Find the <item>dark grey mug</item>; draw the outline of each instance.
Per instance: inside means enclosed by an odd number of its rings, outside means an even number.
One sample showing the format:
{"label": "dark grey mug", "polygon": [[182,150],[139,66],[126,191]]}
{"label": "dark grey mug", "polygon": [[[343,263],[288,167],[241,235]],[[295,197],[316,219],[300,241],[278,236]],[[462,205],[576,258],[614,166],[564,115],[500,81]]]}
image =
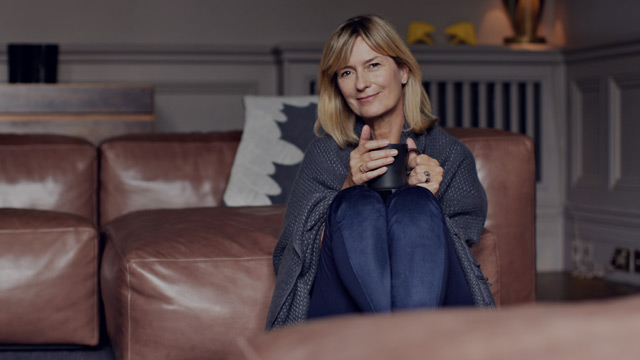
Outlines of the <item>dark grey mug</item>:
{"label": "dark grey mug", "polygon": [[[372,179],[367,183],[368,187],[376,191],[395,190],[407,184],[408,156],[409,151],[407,144],[397,143],[399,144],[390,144],[383,148],[376,150],[389,149],[395,149],[399,152],[394,158],[394,162],[388,165],[387,166],[387,172],[378,177]],[[410,151],[418,151],[413,149]]]}

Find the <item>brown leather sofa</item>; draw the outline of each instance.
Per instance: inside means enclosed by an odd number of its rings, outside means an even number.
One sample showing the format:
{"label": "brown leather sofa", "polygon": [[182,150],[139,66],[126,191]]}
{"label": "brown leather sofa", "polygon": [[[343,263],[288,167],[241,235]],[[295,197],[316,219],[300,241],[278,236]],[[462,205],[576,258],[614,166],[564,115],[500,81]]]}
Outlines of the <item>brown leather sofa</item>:
{"label": "brown leather sofa", "polygon": [[[100,146],[101,172],[100,215],[106,237],[101,273],[101,286],[108,334],[119,359],[182,359],[215,358],[234,346],[236,340],[262,331],[274,281],[271,257],[282,224],[285,207],[281,206],[251,207],[219,207],[240,136],[239,132],[226,134],[131,136],[111,139]],[[480,178],[487,191],[489,207],[486,229],[474,251],[489,280],[498,303],[504,305],[533,301],[535,276],[534,223],[534,195],[535,179],[532,141],[526,137],[501,131],[452,129],[451,133],[462,140],[475,155]]]}
{"label": "brown leather sofa", "polygon": [[[13,276],[21,272],[8,268],[21,261],[25,264],[20,286],[0,294],[0,306],[17,310],[0,314],[0,342],[50,344],[55,343],[96,344],[98,335],[96,273],[97,260],[101,260],[99,280],[107,332],[118,359],[203,359],[220,358],[247,338],[262,332],[274,282],[271,255],[281,228],[285,209],[283,205],[235,208],[220,206],[241,134],[234,132],[201,134],[163,134],[124,136],[106,141],[100,147],[97,162],[94,148],[82,141],[47,137],[13,140],[21,145],[14,153],[0,151],[0,193],[28,194],[27,184],[45,186],[53,182],[56,192],[25,196],[22,203],[2,202],[0,206],[47,210],[46,214],[65,219],[59,221],[37,216],[43,210],[23,210],[3,209],[0,238],[0,246],[14,252],[10,257],[0,253],[0,271]],[[533,301],[535,276],[534,221],[534,198],[535,180],[532,141],[526,137],[496,130],[450,129],[450,133],[462,140],[475,155],[480,178],[487,192],[489,211],[485,232],[473,250],[490,281],[496,301],[503,306]],[[73,234],[62,248],[48,249],[35,242],[49,232]],[[77,296],[63,308],[57,307],[47,312],[41,303],[21,302],[35,294],[34,301],[43,296],[38,291],[51,297],[45,302],[53,304],[68,296]],[[71,272],[62,272],[62,259],[70,256],[77,253],[82,262],[73,266]],[[98,258],[95,222],[103,234],[104,249]],[[30,232],[29,241],[16,241],[17,237],[5,236],[7,229],[15,233]],[[44,270],[33,278],[35,291],[28,290],[30,270],[39,266]],[[26,199],[47,200],[52,193],[61,203],[43,205]],[[92,252],[70,251],[79,243],[93,244]],[[4,324],[21,325],[22,333],[13,331]],[[2,138],[0,144],[13,149],[12,142]],[[61,275],[45,283],[47,273]],[[67,149],[69,153],[51,150],[56,146]],[[11,175],[13,169],[22,167],[24,171]],[[22,182],[26,186],[16,187],[14,182]],[[27,157],[34,157],[28,161],[14,160]],[[76,334],[92,334],[85,339]],[[95,204],[99,194],[99,213]]]}

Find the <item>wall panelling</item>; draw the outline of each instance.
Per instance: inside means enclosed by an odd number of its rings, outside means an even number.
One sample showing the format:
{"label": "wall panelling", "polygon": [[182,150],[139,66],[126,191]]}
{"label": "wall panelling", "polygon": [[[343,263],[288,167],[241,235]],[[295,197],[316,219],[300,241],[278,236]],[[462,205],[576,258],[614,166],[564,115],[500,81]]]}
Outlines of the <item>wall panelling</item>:
{"label": "wall panelling", "polygon": [[569,246],[573,246],[572,267],[579,267],[576,261],[577,244],[586,244],[593,248],[593,259],[606,278],[640,284],[640,276],[631,272],[613,271],[609,263],[616,247],[631,250],[631,263],[635,261],[634,249],[640,249],[640,162],[637,156],[640,151],[640,69],[640,41],[616,45],[566,52],[567,67],[569,112],[569,156],[570,180],[567,184],[566,231]]}

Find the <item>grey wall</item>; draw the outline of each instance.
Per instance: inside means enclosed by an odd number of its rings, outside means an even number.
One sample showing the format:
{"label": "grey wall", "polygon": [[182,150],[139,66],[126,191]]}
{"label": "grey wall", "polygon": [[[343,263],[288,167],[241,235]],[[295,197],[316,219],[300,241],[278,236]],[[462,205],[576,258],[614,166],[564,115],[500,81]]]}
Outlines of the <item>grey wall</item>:
{"label": "grey wall", "polygon": [[[443,31],[447,26],[460,21],[470,21],[475,25],[480,44],[499,44],[511,31],[500,0],[394,0],[356,0],[352,1],[334,0],[239,0],[227,1],[205,0],[169,0],[165,1],[149,0],[3,0],[0,15],[0,43],[15,42],[55,42],[66,44],[235,44],[270,45],[291,42],[323,42],[331,30],[348,17],[364,13],[376,13],[388,18],[404,36],[410,21],[424,21],[433,24],[438,30],[436,38],[446,41]],[[542,32],[552,40],[555,0],[546,1],[546,12]]]}
{"label": "grey wall", "polygon": [[640,39],[640,22],[638,18],[640,11],[640,1],[634,0],[617,0],[613,1],[591,0],[559,0],[557,4],[557,21],[563,24],[564,34],[567,46],[572,49],[623,42]]}

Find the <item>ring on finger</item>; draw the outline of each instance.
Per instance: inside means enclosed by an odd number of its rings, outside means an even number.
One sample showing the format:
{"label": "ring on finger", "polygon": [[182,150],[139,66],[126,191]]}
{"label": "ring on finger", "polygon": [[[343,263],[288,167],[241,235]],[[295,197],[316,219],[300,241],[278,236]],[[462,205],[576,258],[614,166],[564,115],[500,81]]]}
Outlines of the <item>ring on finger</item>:
{"label": "ring on finger", "polygon": [[424,174],[426,177],[426,183],[429,183],[431,180],[431,176],[429,171],[425,169]]}

